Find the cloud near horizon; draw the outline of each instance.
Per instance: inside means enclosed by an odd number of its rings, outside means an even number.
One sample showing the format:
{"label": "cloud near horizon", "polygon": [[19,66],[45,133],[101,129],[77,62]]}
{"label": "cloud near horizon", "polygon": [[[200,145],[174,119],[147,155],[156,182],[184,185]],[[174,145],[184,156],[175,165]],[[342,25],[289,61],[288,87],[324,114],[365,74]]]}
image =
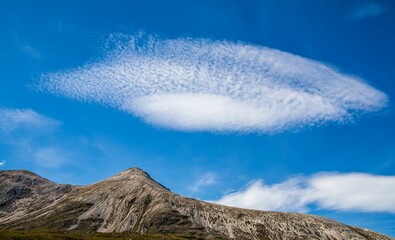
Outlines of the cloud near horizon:
{"label": "cloud near horizon", "polygon": [[43,74],[38,85],[39,89],[58,95],[85,102],[95,102],[127,112],[150,124],[161,127],[184,131],[243,132],[252,132],[271,133],[323,124],[329,122],[344,123],[361,113],[380,110],[387,104],[387,96],[356,77],[344,74],[333,68],[321,63],[282,51],[254,45],[224,41],[214,41],[199,39],[161,39],[156,37],[143,35],[112,35],[110,42],[117,46],[107,52],[103,58],[95,62],[73,69]]}
{"label": "cloud near horizon", "polygon": [[251,209],[299,212],[308,212],[313,205],[318,209],[363,212],[380,212],[395,213],[395,193],[394,189],[395,183],[395,176],[384,176],[361,173],[320,173],[307,177],[293,177],[279,184],[266,185],[262,179],[251,182],[247,187],[237,192],[224,195],[222,198],[213,202],[224,205]]}

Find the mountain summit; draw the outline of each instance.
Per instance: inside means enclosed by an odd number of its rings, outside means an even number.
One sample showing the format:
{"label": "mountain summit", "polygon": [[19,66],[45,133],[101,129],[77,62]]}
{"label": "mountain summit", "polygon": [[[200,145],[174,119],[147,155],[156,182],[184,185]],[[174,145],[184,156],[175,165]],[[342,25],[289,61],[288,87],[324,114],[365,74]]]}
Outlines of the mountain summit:
{"label": "mountain summit", "polygon": [[151,178],[149,174],[138,168],[129,168],[107,179],[88,186],[77,186],[57,184],[28,171],[0,171],[0,229],[28,230],[41,229],[68,231],[153,233],[178,233],[210,239],[298,239],[377,240],[390,240],[391,238],[371,231],[345,225],[326,218],[306,214],[259,211],[228,207],[187,198],[174,193]]}

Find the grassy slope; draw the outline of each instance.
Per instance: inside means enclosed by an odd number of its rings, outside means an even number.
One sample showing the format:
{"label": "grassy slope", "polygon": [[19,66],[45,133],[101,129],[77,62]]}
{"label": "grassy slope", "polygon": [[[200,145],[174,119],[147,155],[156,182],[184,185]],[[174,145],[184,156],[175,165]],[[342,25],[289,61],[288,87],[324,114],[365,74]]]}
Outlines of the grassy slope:
{"label": "grassy slope", "polygon": [[52,232],[30,231],[20,231],[0,230],[0,239],[3,240],[92,240],[143,240],[175,240],[196,239],[200,239],[192,236],[176,235],[148,234],[144,235],[137,234],[123,233],[113,233],[109,234],[105,233],[85,233],[69,232],[65,233],[61,232]]}

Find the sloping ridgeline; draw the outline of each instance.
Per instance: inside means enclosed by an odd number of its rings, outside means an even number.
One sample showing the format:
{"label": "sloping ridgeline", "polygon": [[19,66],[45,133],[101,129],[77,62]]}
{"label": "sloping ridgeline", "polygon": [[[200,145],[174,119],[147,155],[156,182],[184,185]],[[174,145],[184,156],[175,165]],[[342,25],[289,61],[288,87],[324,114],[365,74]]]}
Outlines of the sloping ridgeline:
{"label": "sloping ridgeline", "polygon": [[[26,171],[0,171],[0,226],[2,239],[13,235],[24,234],[27,230],[30,235],[52,232],[47,238],[43,237],[35,239],[64,239],[66,234],[68,239],[90,239],[90,237],[109,239],[113,237],[124,237],[140,239],[183,239],[187,238],[210,239],[255,239],[274,240],[311,239],[356,240],[388,240],[392,238],[364,229],[345,225],[329,219],[306,214],[247,210],[219,205],[184,197],[174,193],[155,181],[145,172],[137,168],[130,168],[109,178],[94,184],[86,186],[77,186],[56,184],[33,173]],[[23,238],[8,238],[12,239],[25,239]]]}

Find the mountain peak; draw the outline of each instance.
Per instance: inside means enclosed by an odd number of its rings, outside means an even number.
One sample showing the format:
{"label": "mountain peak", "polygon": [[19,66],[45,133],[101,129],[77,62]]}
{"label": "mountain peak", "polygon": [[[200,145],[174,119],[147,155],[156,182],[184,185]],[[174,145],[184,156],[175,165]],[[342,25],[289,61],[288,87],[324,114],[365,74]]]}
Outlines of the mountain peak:
{"label": "mountain peak", "polygon": [[0,170],[0,176],[3,181],[13,182],[13,184],[30,182],[29,183],[46,183],[55,184],[49,180],[42,177],[30,171],[26,170]]}
{"label": "mountain peak", "polygon": [[123,178],[121,179],[128,178],[133,178],[137,177],[147,179],[152,179],[148,173],[137,167],[134,167],[126,169],[125,170],[120,172],[109,179],[116,178]]}
{"label": "mountain peak", "polygon": [[122,173],[124,172],[130,174],[140,175],[149,176],[149,174],[143,170],[137,167],[132,167],[130,168],[129,168],[121,172]]}
{"label": "mountain peak", "polygon": [[121,181],[125,184],[127,184],[127,182],[132,183],[139,183],[140,185],[147,184],[149,185],[158,187],[169,191],[171,190],[167,188],[153,179],[148,173],[141,169],[137,167],[133,167],[125,170],[103,181]]}
{"label": "mountain peak", "polygon": [[34,173],[30,171],[26,170],[0,170],[0,174],[18,175],[25,175],[38,177],[42,178],[41,177]]}

